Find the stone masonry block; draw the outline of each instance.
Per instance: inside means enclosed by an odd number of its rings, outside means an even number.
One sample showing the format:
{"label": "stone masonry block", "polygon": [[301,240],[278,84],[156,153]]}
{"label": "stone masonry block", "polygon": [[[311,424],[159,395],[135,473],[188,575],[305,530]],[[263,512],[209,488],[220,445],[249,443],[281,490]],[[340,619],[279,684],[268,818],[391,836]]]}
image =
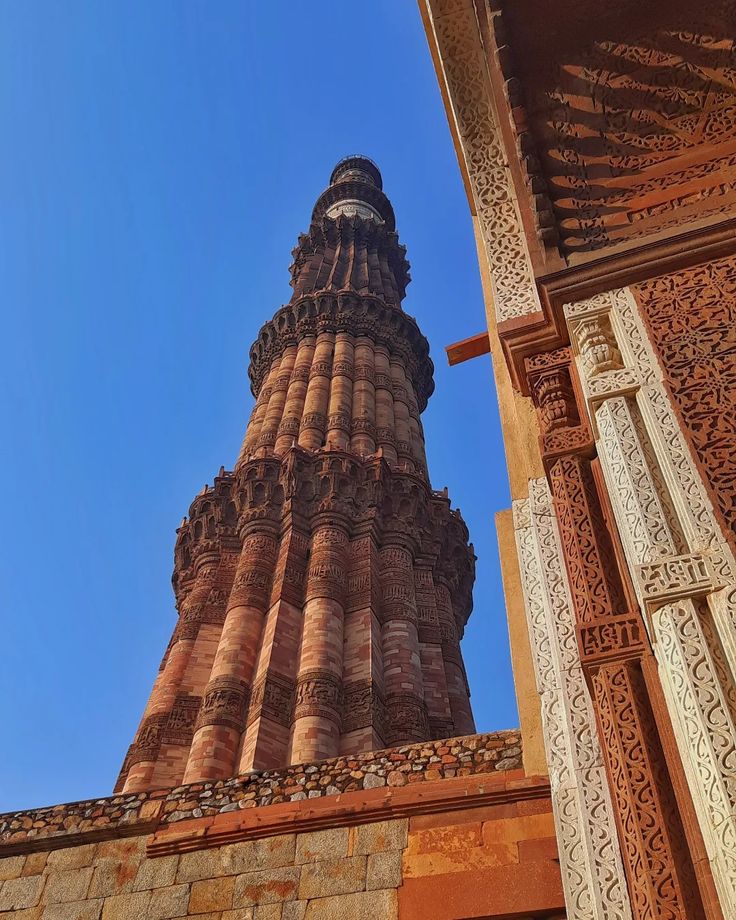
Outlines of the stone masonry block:
{"label": "stone masonry block", "polygon": [[307,907],[307,901],[301,900],[297,900],[284,903],[282,909],[282,920],[304,920]]}
{"label": "stone masonry block", "polygon": [[305,920],[373,920],[395,920],[398,916],[398,902],[396,890],[377,890],[368,892],[360,892],[351,894],[321,898],[309,901],[305,916]]}
{"label": "stone masonry block", "polygon": [[349,833],[349,828],[332,828],[324,830],[297,834],[295,863],[299,865],[310,862],[326,859],[345,857],[348,853]]}
{"label": "stone masonry block", "polygon": [[133,886],[133,891],[161,888],[173,885],[176,874],[178,862],[178,855],[143,860],[139,868]]}
{"label": "stone masonry block", "polygon": [[40,874],[46,866],[49,853],[41,852],[29,854],[25,859],[25,863],[22,870],[21,875],[25,876],[36,875]]}
{"label": "stone masonry block", "polygon": [[48,875],[43,897],[45,903],[57,903],[83,900],[87,895],[94,869],[90,867],[61,871],[51,871]]}
{"label": "stone masonry block", "polygon": [[294,867],[283,867],[278,869],[246,873],[237,877],[233,902],[233,907],[248,907],[262,904],[295,899],[299,880],[299,869]]}
{"label": "stone masonry block", "polygon": [[370,854],[382,852],[397,851],[403,850],[407,846],[408,819],[399,819],[360,825],[354,829],[355,834],[353,850],[353,854]]}
{"label": "stone masonry block", "polygon": [[299,889],[299,899],[306,899],[343,894],[365,890],[366,866],[366,856],[355,856],[334,859],[322,860],[318,862],[305,864],[302,868]]}
{"label": "stone masonry block", "polygon": [[235,882],[235,876],[217,878],[197,881],[192,883],[189,904],[189,914],[195,914],[204,913],[210,911],[226,910],[233,906],[233,893]]}
{"label": "stone masonry block", "polygon": [[26,857],[22,856],[14,856],[3,859],[0,859],[0,881],[12,879],[19,877],[23,869]]}
{"label": "stone masonry block", "polygon": [[119,894],[130,892],[137,874],[139,864],[137,859],[130,859],[126,860],[110,857],[106,857],[97,860],[88,894],[89,897],[108,897]]}
{"label": "stone masonry block", "polygon": [[105,900],[102,915],[102,920],[140,920],[147,915],[151,895],[150,891],[142,891],[116,895]]}
{"label": "stone masonry block", "polygon": [[370,890],[386,888],[397,888],[402,883],[402,851],[386,852],[368,855],[366,879],[366,889]]}
{"label": "stone masonry block", "polygon": [[224,874],[238,874],[293,865],[295,857],[296,834],[287,834],[250,841],[244,841],[226,846],[221,849],[221,861]]}
{"label": "stone masonry block", "polygon": [[186,915],[190,892],[190,886],[186,884],[180,884],[154,890],[151,894],[151,899],[146,920],[169,920],[169,918],[181,917]]}
{"label": "stone masonry block", "polygon": [[46,905],[41,916],[42,920],[99,920],[103,906],[103,899],[90,899],[86,900]]}
{"label": "stone masonry block", "polygon": [[221,920],[254,920],[254,908],[240,908],[223,912],[221,916]]}
{"label": "stone masonry block", "polygon": [[223,868],[220,850],[201,850],[181,855],[176,877],[176,882],[189,882],[221,876],[230,873]]}
{"label": "stone masonry block", "polygon": [[36,906],[39,902],[45,880],[44,876],[31,876],[29,877],[22,877],[4,881],[0,887],[0,911],[9,911],[32,907]]}
{"label": "stone masonry block", "polygon": [[96,844],[88,844],[82,846],[59,849],[49,853],[47,863],[49,869],[64,870],[68,870],[75,869],[91,865],[95,856]]}
{"label": "stone masonry block", "polygon": [[282,904],[279,902],[260,905],[254,908],[254,920],[282,920]]}

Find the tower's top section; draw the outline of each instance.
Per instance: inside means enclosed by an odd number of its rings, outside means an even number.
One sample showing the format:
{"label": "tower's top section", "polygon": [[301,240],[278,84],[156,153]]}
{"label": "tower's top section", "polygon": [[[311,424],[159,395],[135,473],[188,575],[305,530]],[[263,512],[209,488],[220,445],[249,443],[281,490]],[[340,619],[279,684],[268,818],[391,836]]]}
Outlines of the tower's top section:
{"label": "tower's top section", "polygon": [[328,188],[321,194],[315,206],[312,216],[313,222],[324,216],[334,219],[341,215],[356,216],[385,224],[388,230],[395,230],[395,219],[392,206],[382,189],[383,185],[380,171],[375,163],[367,157],[355,154],[341,159],[332,171]]}
{"label": "tower's top section", "polygon": [[301,235],[293,252],[294,261],[291,267],[293,293],[291,303],[318,293],[351,293],[378,298],[388,305],[399,307],[410,279],[405,247],[400,244],[396,233],[394,211],[384,191],[381,172],[373,161],[363,155],[350,155],[340,160],[332,171],[329,184],[319,197],[314,207],[308,232]]}

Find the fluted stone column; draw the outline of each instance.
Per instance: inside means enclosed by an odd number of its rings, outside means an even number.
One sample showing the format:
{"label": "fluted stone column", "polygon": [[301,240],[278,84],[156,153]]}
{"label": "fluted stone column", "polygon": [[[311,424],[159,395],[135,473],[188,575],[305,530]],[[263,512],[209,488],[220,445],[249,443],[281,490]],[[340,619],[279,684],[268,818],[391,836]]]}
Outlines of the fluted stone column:
{"label": "fluted stone column", "polygon": [[256,656],[269,598],[271,579],[277,551],[277,542],[274,536],[264,532],[245,537],[223,629],[215,660],[200,711],[183,782],[226,777],[234,774],[241,737],[245,724]]}
{"label": "fluted stone column", "polygon": [[344,603],[346,584],[348,538],[346,522],[327,520],[318,525],[313,535],[311,559],[307,575],[303,630],[296,687],[296,698],[291,743],[291,761],[295,763],[332,757],[338,753],[341,724],[341,699],[343,656]]}
{"label": "fluted stone column", "polygon": [[435,595],[442,641],[442,650],[449,700],[456,734],[466,734],[474,731],[474,725],[460,648],[457,626],[453,613],[450,588],[441,580],[436,583]]}
{"label": "fluted stone column", "polygon": [[428,727],[419,645],[412,554],[405,546],[395,543],[384,547],[379,554],[381,588],[382,646],[388,744],[417,741],[426,736]]}
{"label": "fluted stone column", "polygon": [[320,449],[324,445],[327,426],[327,416],[330,393],[330,383],[333,365],[333,356],[335,348],[335,337],[333,333],[323,331],[317,338],[304,405],[304,411],[300,422],[299,445],[307,449],[314,450]]}
{"label": "fluted stone column", "polygon": [[393,385],[396,443],[398,462],[412,471],[415,467],[413,454],[408,395],[409,385],[403,365],[398,360],[391,360],[391,373]]}
{"label": "fluted stone column", "polygon": [[350,445],[350,426],[352,417],[354,365],[354,338],[348,333],[342,332],[337,334],[328,409],[326,444],[334,449],[347,450]]}
{"label": "fluted stone column", "polygon": [[293,368],[291,374],[282,416],[278,428],[277,437],[274,447],[275,453],[281,455],[298,439],[312,363],[315,350],[315,336],[306,336],[298,345]]}
{"label": "fluted stone column", "polygon": [[278,431],[285,405],[293,368],[296,360],[297,350],[297,345],[288,345],[284,350],[280,363],[278,374],[273,384],[272,390],[257,443],[258,447],[273,450],[277,441]]}
{"label": "fluted stone column", "polygon": [[364,335],[356,339],[355,355],[350,449],[362,457],[376,452],[376,408],[374,343]]}
{"label": "fluted stone column", "polygon": [[274,386],[279,375],[280,363],[280,357],[275,357],[265,381],[260,390],[248,425],[238,460],[238,464],[255,452]]}
{"label": "fluted stone column", "polygon": [[375,351],[375,387],[376,409],[376,438],[378,447],[383,451],[383,455],[389,464],[395,465],[397,460],[393,390],[393,383],[391,374],[389,350],[384,346],[378,346]]}

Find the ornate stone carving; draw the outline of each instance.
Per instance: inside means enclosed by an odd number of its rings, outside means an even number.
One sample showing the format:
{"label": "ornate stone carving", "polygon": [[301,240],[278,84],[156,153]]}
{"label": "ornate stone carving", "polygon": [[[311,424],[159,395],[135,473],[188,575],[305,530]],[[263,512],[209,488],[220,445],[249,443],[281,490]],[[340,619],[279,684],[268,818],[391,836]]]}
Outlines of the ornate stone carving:
{"label": "ornate stone carving", "polygon": [[227,677],[220,677],[209,680],[208,688],[201,705],[194,730],[207,726],[220,725],[240,730],[244,728],[249,699],[250,689],[246,682],[235,678]]}
{"label": "ornate stone carving", "polygon": [[540,307],[507,161],[489,90],[483,49],[479,40],[476,14],[472,3],[453,0],[430,0],[431,25],[444,65],[444,73],[451,99],[463,101],[452,109],[468,170],[489,264],[498,322],[539,312]]}
{"label": "ornate stone carving", "polygon": [[728,539],[736,547],[736,486],[736,350],[736,257],[729,257],[675,273],[655,278],[635,286],[633,292],[640,306],[663,370],[665,383],[682,421],[684,431],[701,469]]}
{"label": "ornate stone carving", "polygon": [[545,742],[553,791],[553,805],[568,916],[571,920],[627,920],[631,917],[617,842],[614,817],[595,728],[595,719],[580,663],[574,618],[550,492],[546,480],[530,480],[530,499],[514,502],[514,520],[528,625],[535,664],[535,674],[541,698]]}
{"label": "ornate stone carving", "polygon": [[297,680],[293,720],[308,716],[316,716],[328,718],[334,721],[339,725],[341,720],[342,698],[342,691],[341,680],[331,672],[323,669],[317,669],[302,673]]}

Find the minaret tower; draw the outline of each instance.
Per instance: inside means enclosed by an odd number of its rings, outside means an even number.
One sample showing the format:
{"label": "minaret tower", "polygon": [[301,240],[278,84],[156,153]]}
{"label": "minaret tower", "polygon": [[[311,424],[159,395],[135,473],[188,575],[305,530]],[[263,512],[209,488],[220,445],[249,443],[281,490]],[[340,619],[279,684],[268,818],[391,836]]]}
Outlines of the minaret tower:
{"label": "minaret tower", "polygon": [[434,387],[427,341],[400,305],[411,276],[378,167],[364,156],[349,156],[338,163],[293,254],[291,299],[262,329],[250,352],[249,376],[256,401],[234,472],[223,471],[196,497],[177,535],[173,581],[179,618],[135,738],[126,757],[117,788],[134,791],[228,777],[241,773],[475,731],[459,642],[472,607],[474,560],[466,526],[443,492],[433,492],[428,480],[421,414]]}

